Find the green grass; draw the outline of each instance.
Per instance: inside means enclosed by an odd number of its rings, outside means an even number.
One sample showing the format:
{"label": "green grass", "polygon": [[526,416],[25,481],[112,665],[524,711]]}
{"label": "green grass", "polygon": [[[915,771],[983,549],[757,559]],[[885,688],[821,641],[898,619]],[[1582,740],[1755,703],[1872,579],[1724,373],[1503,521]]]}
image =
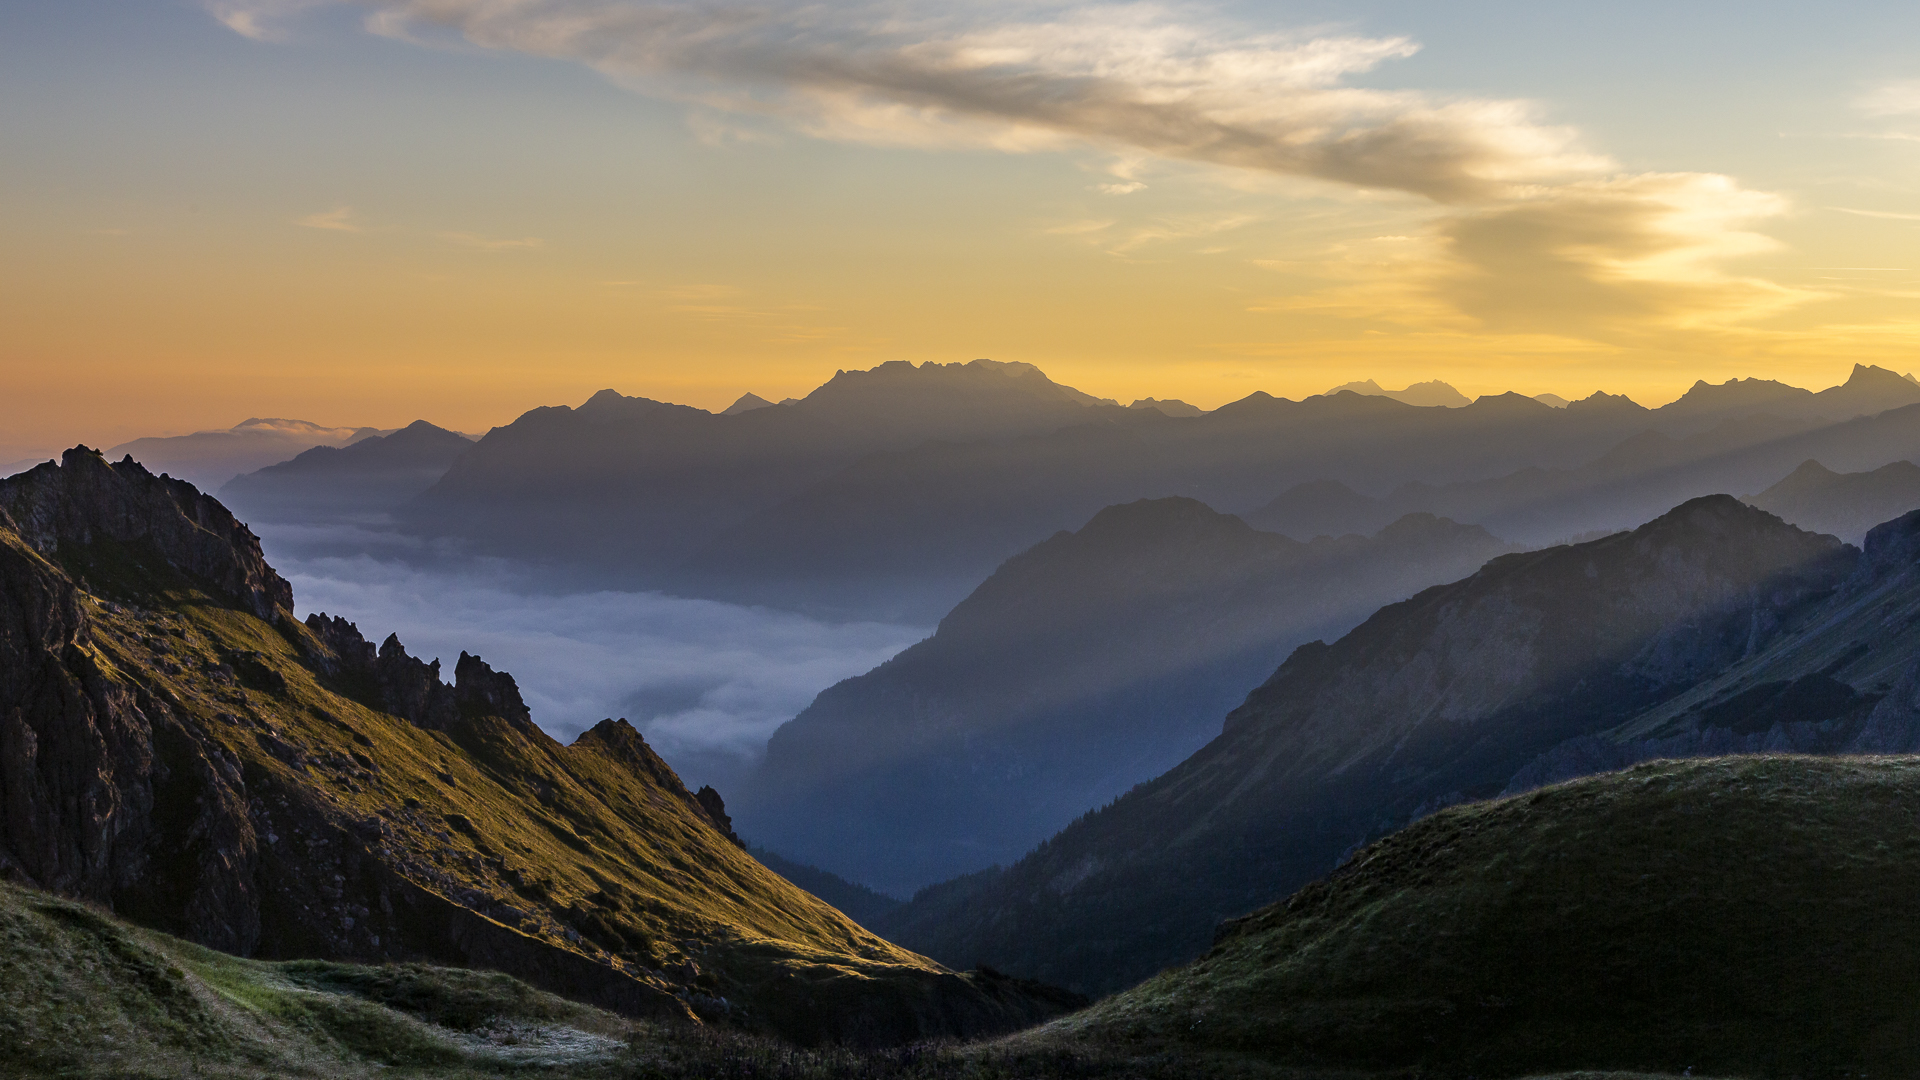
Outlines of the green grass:
{"label": "green grass", "polygon": [[880,1050],[804,1047],[726,1027],[629,1020],[546,994],[501,974],[415,964],[371,966],[307,961],[263,962],[233,957],[125,924],[82,904],[0,884],[0,1077],[259,1080],[282,1078],[673,1080],[1183,1080],[1339,1080],[1357,1073],[1279,1066],[1257,1055],[1184,1047],[1151,1052],[1017,1039],[972,1044],[930,1043]]}
{"label": "green grass", "polygon": [[1920,802],[1920,760],[1760,757],[1653,763],[1516,797],[1445,810],[1371,846],[1330,877],[1227,927],[1206,957],[1015,1040],[1035,1045],[1102,1045],[1146,1053],[1234,1051],[1278,1064],[1486,1078],[1588,1069],[1767,1077],[1920,1076]]}

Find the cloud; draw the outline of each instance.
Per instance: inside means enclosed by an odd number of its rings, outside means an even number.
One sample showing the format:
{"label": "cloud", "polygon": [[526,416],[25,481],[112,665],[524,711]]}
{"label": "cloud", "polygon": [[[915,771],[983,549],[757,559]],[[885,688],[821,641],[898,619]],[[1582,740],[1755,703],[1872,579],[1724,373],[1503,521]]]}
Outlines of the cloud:
{"label": "cloud", "polygon": [[330,0],[205,0],[204,6],[214,18],[238,34],[257,41],[279,42],[286,39],[287,33],[277,24],[298,14],[304,10],[326,4]]}
{"label": "cloud", "polygon": [[1904,116],[1920,114],[1920,80],[1900,80],[1884,83],[1856,99],[1854,103],[1857,110],[1872,116]]}
{"label": "cloud", "polygon": [[772,730],[806,706],[817,692],[844,678],[865,672],[929,633],[931,629],[874,623],[828,624],[790,613],[648,593],[594,592],[558,595],[533,592],[509,564],[466,559],[430,569],[375,557],[293,556],[268,526],[267,546],[272,559],[293,584],[300,616],[317,610],[350,618],[376,644],[391,632],[422,659],[440,658],[445,678],[463,649],[514,675],[538,723],[566,743],[604,717],[626,717],[641,728],[651,744],[692,784],[738,778],[761,753]]}
{"label": "cloud", "polygon": [[[1489,197],[1513,185],[1591,173],[1607,162],[1582,148],[1571,129],[1545,124],[1528,102],[1364,89],[1345,81],[1419,49],[1407,38],[1259,33],[1152,3],[1081,6],[1044,13],[1032,7],[911,7],[898,4],[750,4],[719,0],[361,0],[371,30],[416,41],[447,32],[478,46],[580,62],[634,88],[726,113],[773,118],[814,136],[887,143],[1031,150],[1081,145],[1416,193],[1449,203]],[[214,0],[212,11],[235,30],[250,34],[285,6],[277,0]]]}
{"label": "cloud", "polygon": [[1528,196],[1442,216],[1423,232],[1341,245],[1332,263],[1347,281],[1303,296],[1265,302],[1255,310],[1302,311],[1512,334],[1550,334],[1620,342],[1686,331],[1719,331],[1782,311],[1824,295],[1725,270],[1728,261],[1777,249],[1780,245],[1751,226],[1786,213],[1788,202],[1777,195],[1745,189],[1728,176],[1667,172],[1540,187]]}
{"label": "cloud", "polygon": [[363,231],[363,227],[354,220],[355,212],[349,207],[339,207],[333,210],[309,215],[297,220],[296,224],[304,227],[324,230],[357,233]]}
{"label": "cloud", "polygon": [[1920,214],[1860,209],[1841,207],[1827,207],[1832,211],[1859,216],[1883,219],[1909,221],[1920,221]]}

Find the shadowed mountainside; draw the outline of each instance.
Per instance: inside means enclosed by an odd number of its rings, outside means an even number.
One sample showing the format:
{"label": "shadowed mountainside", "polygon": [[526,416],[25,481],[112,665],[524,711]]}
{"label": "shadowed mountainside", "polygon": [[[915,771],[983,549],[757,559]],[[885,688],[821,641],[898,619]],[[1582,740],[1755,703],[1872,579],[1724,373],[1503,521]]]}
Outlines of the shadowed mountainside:
{"label": "shadowed mountainside", "polygon": [[963,956],[1093,992],[1112,991],[1201,952],[1214,923],[1279,897],[1325,871],[1356,846],[1447,804],[1496,794],[1535,759],[1574,738],[1607,731],[1716,677],[1741,661],[1802,629],[1854,568],[1859,553],[1829,537],[1810,535],[1724,495],[1690,501],[1640,529],[1589,543],[1497,558],[1470,577],[1386,607],[1334,644],[1303,645],[1227,719],[1221,735],[1173,770],[1069,826],[1010,868],[926,890],[883,924],[890,937],[937,956]]}
{"label": "shadowed mountainside", "polygon": [[1896,461],[1867,472],[1837,473],[1810,459],[1785,478],[1745,501],[1806,529],[1834,534],[1849,542],[1859,543],[1871,527],[1920,507],[1920,466],[1910,461]]}
{"label": "shadowed mountainside", "polygon": [[1069,1005],[1072,999],[986,975],[954,973],[881,940],[756,862],[727,835],[717,799],[696,798],[625,722],[606,721],[564,747],[533,725],[512,678],[463,653],[450,686],[391,637],[377,650],[343,619],[292,619],[290,587],[262,560],[257,540],[218,503],[187,485],[77,447],[62,459],[0,482],[0,875],[106,906],[136,921],[236,955],[430,961],[497,968],[546,988],[632,1015],[723,1018],[797,1039],[878,1043],[1013,1028]]}
{"label": "shadowed mountainside", "polygon": [[232,479],[219,489],[218,496],[237,512],[254,521],[309,522],[361,519],[394,511],[438,481],[457,458],[474,444],[467,437],[420,420],[388,435],[365,438],[345,446],[320,445],[307,450],[292,459]]}
{"label": "shadowed mountainside", "polygon": [[1210,1054],[1226,1069],[1246,1060],[1318,1073],[1454,1078],[1613,1070],[1772,1078],[1911,1074],[1920,1053],[1920,975],[1909,960],[1920,947],[1920,917],[1909,899],[1920,885],[1915,809],[1920,796],[1920,765],[1912,759],[1731,758],[1652,764],[1519,797],[1447,809],[1363,850],[1336,871],[1281,902],[1223,926],[1204,958],[1015,1040],[1018,1044],[1086,1045],[1189,1057],[1197,1075]]}
{"label": "shadowed mountainside", "polygon": [[772,736],[762,766],[734,803],[741,829],[759,844],[878,888],[902,894],[957,874],[1011,861],[1074,818],[1177,764],[1219,732],[1219,718],[1297,644],[1343,632],[1380,605],[1461,575],[1512,549],[1481,529],[1414,514],[1368,538],[1353,536],[1302,543],[1257,531],[1194,500],[1169,498],[1105,508],[1075,533],[1063,533],[1009,560],[941,622],[935,634],[870,672],[833,686]]}

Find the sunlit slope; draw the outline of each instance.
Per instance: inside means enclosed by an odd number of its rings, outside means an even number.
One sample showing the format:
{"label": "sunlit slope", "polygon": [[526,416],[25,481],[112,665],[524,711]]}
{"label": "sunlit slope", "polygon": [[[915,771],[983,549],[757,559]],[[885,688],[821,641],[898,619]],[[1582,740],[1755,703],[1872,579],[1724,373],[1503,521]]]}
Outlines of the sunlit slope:
{"label": "sunlit slope", "polygon": [[1920,1053],[1920,912],[1920,760],[1763,757],[1652,763],[1504,800],[1451,807],[1365,849],[1326,879],[1226,927],[1206,956],[1019,1040],[1087,1042],[1143,1053],[1239,1053],[1274,1063],[1440,1077],[1500,1077],[1579,1068],[1747,1076],[1913,1076]]}
{"label": "sunlit slope", "polygon": [[[0,869],[49,889],[102,901],[139,922],[238,954],[444,961],[505,970],[545,988],[631,1014],[717,1017],[806,1039],[890,1040],[1006,1029],[1056,1009],[1003,980],[956,974],[889,944],[760,865],[725,835],[630,726],[608,721],[564,748],[527,720],[511,678],[464,654],[455,687],[430,682],[449,703],[429,728],[372,707],[378,688],[285,610],[292,594],[253,549],[233,556],[241,529],[193,488],[79,450],[0,489],[15,528],[0,527],[5,692],[8,806]],[[205,563],[225,550],[251,599],[178,567]],[[149,527],[167,505],[187,523]]]}

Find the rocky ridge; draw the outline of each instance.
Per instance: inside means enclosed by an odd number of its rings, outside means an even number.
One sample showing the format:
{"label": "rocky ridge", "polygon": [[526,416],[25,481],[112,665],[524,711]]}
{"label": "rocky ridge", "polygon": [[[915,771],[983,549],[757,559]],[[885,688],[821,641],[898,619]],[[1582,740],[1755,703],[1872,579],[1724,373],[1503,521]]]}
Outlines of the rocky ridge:
{"label": "rocky ridge", "polygon": [[350,624],[317,616],[311,628],[291,617],[291,593],[233,517],[187,485],[82,449],[0,486],[0,807],[0,873],[20,883],[91,901],[153,928],[243,956],[436,961],[504,970],[535,984],[632,1015],[722,1018],[799,1039],[882,1042],[1010,1028],[1043,1017],[1073,1000],[1004,979],[953,973],[878,938],[753,861],[626,723],[607,720],[567,748],[533,725],[511,677],[463,654],[451,687],[392,639],[376,652]]}

